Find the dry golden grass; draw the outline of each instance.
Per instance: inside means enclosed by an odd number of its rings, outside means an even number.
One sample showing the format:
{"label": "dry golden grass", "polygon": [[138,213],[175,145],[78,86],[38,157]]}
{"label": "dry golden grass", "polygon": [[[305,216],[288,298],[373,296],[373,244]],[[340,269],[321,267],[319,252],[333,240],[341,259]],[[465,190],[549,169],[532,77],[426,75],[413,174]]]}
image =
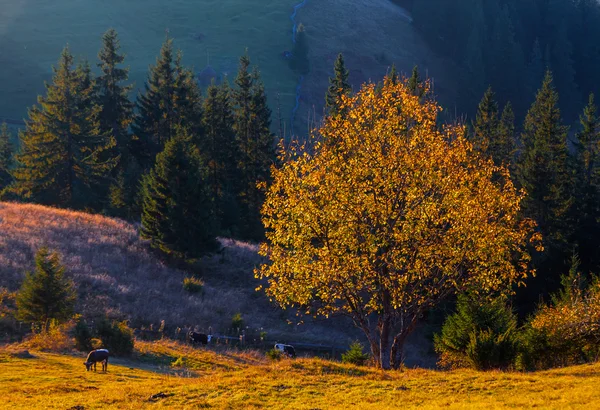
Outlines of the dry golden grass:
{"label": "dry golden grass", "polygon": [[257,335],[262,327],[269,336],[269,340],[314,342],[342,345],[358,336],[347,323],[318,322],[302,327],[288,325],[287,318],[293,318],[293,312],[285,313],[268,301],[264,294],[254,291],[259,283],[254,278],[253,269],[261,260],[257,253],[258,245],[222,238],[223,252],[199,261],[195,268],[204,281],[202,292],[193,294],[183,290],[183,279],[191,274],[166,265],[150,251],[147,243],[139,238],[138,226],[119,219],[37,205],[0,202],[0,287],[13,291],[18,289],[26,271],[33,269],[35,252],[42,244],[60,253],[69,277],[76,283],[79,295],[76,311],[89,318],[104,314],[120,320],[128,319],[132,327],[153,324],[157,330],[161,321],[165,321],[167,337],[175,337],[176,327],[197,326],[200,331],[207,331],[210,325],[216,334],[225,334],[231,326],[233,314],[241,313],[245,324]]}
{"label": "dry golden grass", "polygon": [[[78,288],[79,300],[77,311],[86,316],[94,316],[106,314],[110,317],[131,320],[134,325],[158,323],[163,319],[172,330],[175,326],[196,325],[203,327],[212,326],[220,330],[229,323],[233,314],[244,310],[248,296],[235,289],[206,285],[204,295],[193,295],[185,291],[182,284],[185,273],[167,266],[151,253],[146,243],[139,238],[137,226],[118,219],[30,204],[0,203],[0,287],[17,290],[26,271],[33,269],[34,255],[37,249],[43,245],[60,252],[69,277],[73,278]],[[252,268],[259,259],[255,251],[252,255],[245,249],[252,246],[233,242],[225,244],[227,253],[233,258],[238,266],[244,267],[248,276],[252,278]]]}
{"label": "dry golden grass", "polygon": [[[233,409],[275,408],[280,409],[319,409],[356,408],[367,409],[410,408],[431,409],[443,407],[453,409],[546,408],[551,409],[584,408],[600,408],[600,363],[537,373],[505,373],[499,372],[407,370],[402,372],[383,372],[370,368],[358,367],[316,359],[283,360],[279,362],[269,362],[256,353],[215,352],[181,346],[175,343],[146,343],[140,342],[132,359],[110,359],[108,373],[84,372],[83,357],[32,352],[34,358],[11,347],[0,350],[0,393],[3,408],[69,408],[83,405],[85,409],[104,408],[135,409],[151,407]],[[166,397],[150,400],[150,396],[162,392]]]}

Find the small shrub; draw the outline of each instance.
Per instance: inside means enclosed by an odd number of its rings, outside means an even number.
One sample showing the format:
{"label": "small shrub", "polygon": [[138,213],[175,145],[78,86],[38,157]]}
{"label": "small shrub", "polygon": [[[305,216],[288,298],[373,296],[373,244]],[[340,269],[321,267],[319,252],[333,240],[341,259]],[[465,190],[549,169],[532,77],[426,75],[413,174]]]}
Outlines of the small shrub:
{"label": "small shrub", "polygon": [[183,289],[190,293],[203,293],[204,286],[204,282],[201,280],[194,277],[186,277],[183,281]]}
{"label": "small shrub", "polygon": [[551,305],[541,306],[528,322],[522,334],[522,348],[518,361],[518,368],[525,370],[533,370],[578,364],[598,360],[600,356],[600,325],[600,279],[594,277],[590,282],[578,272],[579,260],[574,256],[569,274],[562,277],[562,290],[553,296]]}
{"label": "small shrub", "polygon": [[90,341],[91,346],[93,350],[102,348],[103,347],[103,343],[101,339],[97,338],[92,338]]}
{"label": "small shrub", "polygon": [[367,354],[363,353],[364,346],[358,341],[354,341],[346,352],[342,354],[342,363],[348,363],[357,365],[362,366],[367,362],[370,356]]}
{"label": "small shrub", "polygon": [[57,320],[50,320],[46,326],[41,327],[41,330],[33,333],[24,343],[28,348],[41,351],[60,352],[64,352],[72,350],[74,346],[74,339],[69,335],[74,326],[74,322],[70,321],[61,325]]}
{"label": "small shrub", "polygon": [[441,333],[434,336],[435,351],[440,355],[439,363],[442,367],[451,368],[467,367],[480,370],[495,369],[506,369],[513,365],[518,352],[519,342],[517,331],[517,317],[501,298],[490,302],[481,302],[463,295],[458,298],[457,311],[448,317],[443,325]]}
{"label": "small shrub", "polygon": [[102,347],[107,348],[113,355],[129,355],[133,350],[134,344],[133,331],[127,325],[125,321],[121,322],[115,321],[111,323],[107,320],[101,320],[97,326],[97,334],[102,342]]}
{"label": "small shrub", "polygon": [[232,321],[232,328],[240,330],[243,329],[244,325],[244,321],[242,317],[241,313],[237,313],[233,316]]}
{"label": "small shrub", "polygon": [[92,350],[92,333],[89,327],[83,319],[79,317],[74,328],[75,345],[77,350],[82,351],[87,351]]}
{"label": "small shrub", "polygon": [[283,353],[279,350],[274,348],[266,352],[266,357],[273,361],[278,361],[282,359],[283,357]]}

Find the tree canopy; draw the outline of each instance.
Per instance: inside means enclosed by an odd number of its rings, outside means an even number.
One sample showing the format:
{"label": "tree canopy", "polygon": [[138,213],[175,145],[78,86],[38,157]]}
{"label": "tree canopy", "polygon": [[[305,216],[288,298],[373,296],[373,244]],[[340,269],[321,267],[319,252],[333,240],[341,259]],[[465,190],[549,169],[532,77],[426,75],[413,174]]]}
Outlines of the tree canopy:
{"label": "tree canopy", "polygon": [[273,182],[268,191],[262,211],[267,240],[261,247],[261,254],[269,259],[256,272],[257,277],[269,279],[265,292],[283,307],[296,307],[305,314],[328,316],[335,314],[347,314],[368,337],[373,355],[382,368],[398,367],[402,361],[402,345],[421,315],[451,293],[469,289],[476,292],[496,291],[507,293],[512,285],[521,283],[531,272],[527,247],[531,242],[539,246],[539,235],[533,232],[534,221],[518,218],[524,193],[517,191],[509,178],[492,178],[509,172],[477,153],[464,136],[464,127],[448,125],[441,130],[435,125],[440,107],[431,99],[424,100],[414,95],[406,81],[394,82],[386,79],[381,89],[369,83],[355,96],[341,98],[341,107],[348,115],[328,117],[318,133],[318,140],[310,150],[298,145],[289,153],[281,151],[281,166],[273,169]]}

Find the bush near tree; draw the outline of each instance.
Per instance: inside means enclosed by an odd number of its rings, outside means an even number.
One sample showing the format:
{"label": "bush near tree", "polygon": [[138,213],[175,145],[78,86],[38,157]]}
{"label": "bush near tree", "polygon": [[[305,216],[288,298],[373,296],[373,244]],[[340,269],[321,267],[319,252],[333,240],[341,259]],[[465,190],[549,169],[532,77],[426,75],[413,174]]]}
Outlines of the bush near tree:
{"label": "bush near tree", "polygon": [[365,364],[368,360],[370,356],[363,352],[364,347],[359,341],[355,341],[350,344],[349,350],[342,354],[342,363],[349,363],[361,366]]}
{"label": "bush near tree", "polygon": [[444,368],[456,368],[465,367],[479,370],[500,369],[508,369],[513,365],[519,349],[519,339],[517,317],[507,305],[504,297],[488,301],[484,299],[483,301],[466,295],[459,295],[456,312],[446,318],[440,333],[434,336],[435,350],[440,355],[439,364]]}
{"label": "bush near tree", "polygon": [[520,367],[526,369],[539,369],[577,364],[598,360],[600,356],[600,279],[596,277],[587,278],[579,270],[579,259],[575,256],[572,260],[572,265],[569,274],[562,276],[562,290],[553,296],[552,304],[542,305],[525,326],[523,337],[523,351],[519,363]]}

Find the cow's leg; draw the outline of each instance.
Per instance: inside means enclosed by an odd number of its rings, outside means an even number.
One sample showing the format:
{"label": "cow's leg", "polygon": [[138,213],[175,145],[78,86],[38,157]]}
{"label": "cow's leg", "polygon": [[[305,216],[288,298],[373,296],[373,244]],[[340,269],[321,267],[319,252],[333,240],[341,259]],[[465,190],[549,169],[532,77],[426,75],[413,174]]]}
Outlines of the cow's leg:
{"label": "cow's leg", "polygon": [[95,373],[97,370],[96,366],[97,362],[93,362],[94,369]]}

